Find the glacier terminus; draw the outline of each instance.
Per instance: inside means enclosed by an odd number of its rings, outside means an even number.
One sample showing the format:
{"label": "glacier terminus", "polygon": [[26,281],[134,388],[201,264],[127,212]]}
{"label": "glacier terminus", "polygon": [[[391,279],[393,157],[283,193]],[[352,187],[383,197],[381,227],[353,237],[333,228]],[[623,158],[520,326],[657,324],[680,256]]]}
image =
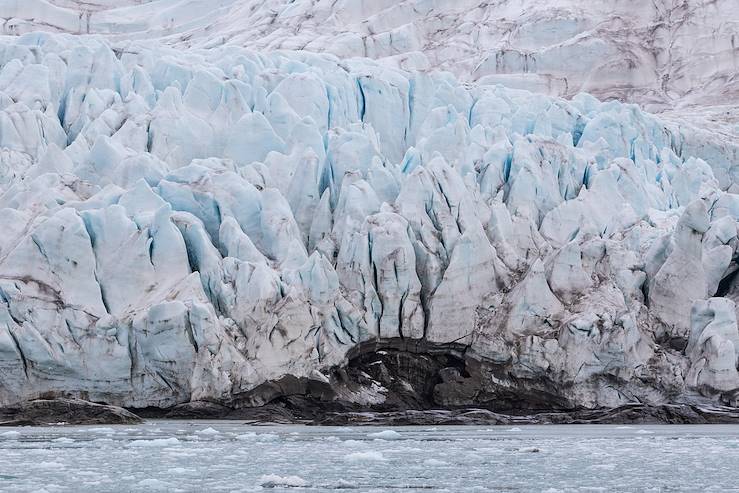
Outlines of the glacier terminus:
{"label": "glacier terminus", "polygon": [[[431,55],[433,15],[411,19],[430,4],[443,11],[454,1],[345,2],[313,49],[279,45],[257,22],[250,32],[262,45],[223,40],[195,22],[195,13],[228,31],[215,16],[260,2],[197,2],[129,2],[115,10],[102,0],[80,17],[70,1],[0,1],[0,17],[8,17],[0,45],[0,406],[38,399],[75,398],[134,409],[168,409],[199,404],[251,409],[282,400],[346,409],[486,408],[498,411],[589,410],[634,405],[695,404],[739,408],[739,264],[739,124],[729,122],[718,131],[697,108],[693,118],[678,118],[679,105],[668,100],[691,76],[625,91],[622,79],[606,87],[603,79],[570,78],[566,88],[557,71],[579,53],[612,56],[610,31],[598,31],[580,45],[554,34],[593,28],[570,20],[514,32],[551,48],[534,48],[538,69],[511,48],[496,57],[477,50],[458,64],[442,47],[459,47],[464,39],[447,39]],[[706,95],[716,91],[735,109],[737,47],[717,47],[714,56],[735,71],[696,83]],[[355,41],[334,30],[348,12],[373,25],[372,43],[354,51]],[[274,2],[278,35],[292,19],[305,19],[294,32],[303,37],[311,22],[304,2]],[[150,18],[147,11],[165,3],[179,16]],[[407,26],[382,24],[404,16]],[[138,28],[158,36],[135,36]],[[718,26],[718,38],[732,27]]]}

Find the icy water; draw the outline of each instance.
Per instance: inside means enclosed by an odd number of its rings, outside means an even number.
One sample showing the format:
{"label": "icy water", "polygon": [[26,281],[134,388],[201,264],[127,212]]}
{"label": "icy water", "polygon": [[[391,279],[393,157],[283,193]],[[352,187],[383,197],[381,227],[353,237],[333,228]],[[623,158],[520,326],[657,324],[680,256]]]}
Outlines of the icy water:
{"label": "icy water", "polygon": [[194,491],[198,492],[265,491],[336,491],[559,492],[582,491],[657,492],[694,491],[739,492],[739,426],[531,426],[509,427],[406,427],[392,428],[277,426],[249,426],[236,422],[151,421],[139,426],[81,427],[75,426],[0,428],[0,492],[43,492]]}

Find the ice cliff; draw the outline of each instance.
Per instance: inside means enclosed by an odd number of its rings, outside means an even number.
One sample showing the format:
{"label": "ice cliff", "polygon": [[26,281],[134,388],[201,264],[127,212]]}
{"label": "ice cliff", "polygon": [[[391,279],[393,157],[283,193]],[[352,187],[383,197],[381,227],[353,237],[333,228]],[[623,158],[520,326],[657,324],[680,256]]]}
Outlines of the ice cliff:
{"label": "ice cliff", "polygon": [[[700,395],[737,406],[739,349],[736,312],[739,203],[737,142],[701,129],[656,118],[631,105],[580,94],[569,100],[508,88],[486,81],[468,85],[446,72],[409,70],[370,60],[298,51],[254,51],[229,44],[184,50],[157,42],[110,43],[100,38],[41,32],[0,40],[0,405],[46,395],[71,396],[131,407],[165,407],[193,400],[229,402],[288,376],[325,384],[353,348],[372,340],[417,341],[419,345],[459,348],[485,368],[476,384],[489,392],[544,392],[570,407],[614,406],[628,402],[659,403]],[[466,376],[458,373],[443,384],[458,389],[449,405],[480,403]],[[360,404],[382,402],[384,389],[370,382],[362,391],[342,395]]]}
{"label": "ice cliff", "polygon": [[206,48],[227,43],[263,50],[287,49],[330,53],[343,58],[358,56],[382,60],[386,64],[412,69],[440,68],[455,73],[463,80],[496,82],[560,96],[586,91],[602,99],[612,97],[648,105],[652,110],[708,104],[735,107],[739,91],[737,84],[739,13],[735,0],[616,0],[491,0],[203,0],[0,0],[0,33],[21,34],[39,29],[75,33],[97,33],[116,40],[135,39],[156,39],[173,46]]}

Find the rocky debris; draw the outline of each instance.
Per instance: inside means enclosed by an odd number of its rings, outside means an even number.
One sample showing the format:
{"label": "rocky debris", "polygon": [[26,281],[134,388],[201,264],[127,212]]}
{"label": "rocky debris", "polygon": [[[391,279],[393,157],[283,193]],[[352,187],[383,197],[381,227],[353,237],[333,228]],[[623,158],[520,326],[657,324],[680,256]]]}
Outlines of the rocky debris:
{"label": "rocky debris", "polygon": [[498,413],[483,409],[425,410],[382,412],[329,413],[315,424],[323,425],[354,426],[368,425],[377,426],[430,425],[519,425],[542,424],[718,424],[739,424],[739,413],[735,409],[723,408],[706,409],[687,405],[664,405],[660,406],[630,405],[612,409],[585,410],[568,412],[544,413],[529,415],[510,415]]}
{"label": "rocky debris", "polygon": [[360,425],[375,426],[405,426],[418,425],[423,426],[452,425],[507,425],[513,422],[510,416],[505,415],[482,409],[466,409],[464,410],[416,410],[385,412],[373,412],[369,411],[363,412],[329,413],[314,424],[330,426],[356,426]]}
{"label": "rocky debris", "polygon": [[470,407],[447,409],[410,409],[386,411],[361,407],[347,403],[329,403],[303,398],[288,398],[261,407],[235,409],[209,405],[205,403],[191,403],[178,406],[170,410],[151,410],[149,417],[176,419],[231,419],[245,421],[251,424],[296,424],[338,426],[394,426],[489,425],[612,424],[739,424],[739,413],[735,407],[709,407],[693,404],[670,404],[656,405],[632,404],[614,408],[569,410],[532,413],[528,414],[497,412],[489,409]]}
{"label": "rocky debris", "polygon": [[277,402],[271,403],[256,407],[236,408],[208,402],[197,401],[181,404],[168,409],[155,408],[137,409],[136,413],[144,418],[170,419],[207,420],[217,419],[222,420],[235,420],[244,421],[252,424],[269,423],[296,424],[294,423],[306,424],[317,415],[318,407],[309,405],[305,401],[293,403],[289,406],[285,404],[284,399],[278,399]]}
{"label": "rocky debris", "polygon": [[[364,343],[354,348],[346,366],[336,368],[328,377],[328,382],[305,379],[285,378],[257,389],[250,395],[236,398],[228,405],[205,402],[190,402],[167,409],[151,408],[135,412],[147,417],[197,419],[236,419],[259,423],[289,423],[342,425],[357,424],[380,425],[418,425],[467,424],[476,425],[513,424],[600,424],[656,423],[673,424],[739,423],[739,412],[726,395],[728,406],[713,406],[710,399],[693,397],[691,403],[653,405],[632,403],[614,408],[583,409],[565,399],[554,384],[548,390],[542,390],[543,381],[504,383],[507,367],[474,360],[463,345],[441,345],[399,338]],[[255,407],[256,402],[269,402]]]}
{"label": "rocky debris", "polygon": [[105,405],[77,399],[70,399],[59,398],[55,399],[39,399],[25,402],[12,406],[0,407],[0,426],[26,426],[31,425],[35,426],[59,424],[78,425],[119,424],[137,424],[143,422],[140,417],[125,409],[115,406]]}

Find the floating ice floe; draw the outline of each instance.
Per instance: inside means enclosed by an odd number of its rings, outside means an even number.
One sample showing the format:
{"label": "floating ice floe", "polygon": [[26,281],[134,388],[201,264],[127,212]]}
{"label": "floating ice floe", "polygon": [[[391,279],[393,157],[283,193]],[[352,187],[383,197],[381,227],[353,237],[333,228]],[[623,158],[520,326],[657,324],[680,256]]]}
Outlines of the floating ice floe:
{"label": "floating ice floe", "polygon": [[267,474],[269,475],[264,475],[259,478],[259,483],[262,487],[267,488],[296,487],[305,487],[309,485],[309,483],[301,477],[293,475],[289,476],[281,476],[274,474]]}
{"label": "floating ice floe", "polygon": [[384,461],[386,460],[384,456],[381,452],[375,451],[367,451],[365,452],[354,452],[346,455],[345,459],[349,462],[369,462]]}
{"label": "floating ice floe", "polygon": [[376,439],[385,440],[398,440],[402,438],[401,434],[393,430],[384,430],[380,432],[368,433],[368,437]]}

